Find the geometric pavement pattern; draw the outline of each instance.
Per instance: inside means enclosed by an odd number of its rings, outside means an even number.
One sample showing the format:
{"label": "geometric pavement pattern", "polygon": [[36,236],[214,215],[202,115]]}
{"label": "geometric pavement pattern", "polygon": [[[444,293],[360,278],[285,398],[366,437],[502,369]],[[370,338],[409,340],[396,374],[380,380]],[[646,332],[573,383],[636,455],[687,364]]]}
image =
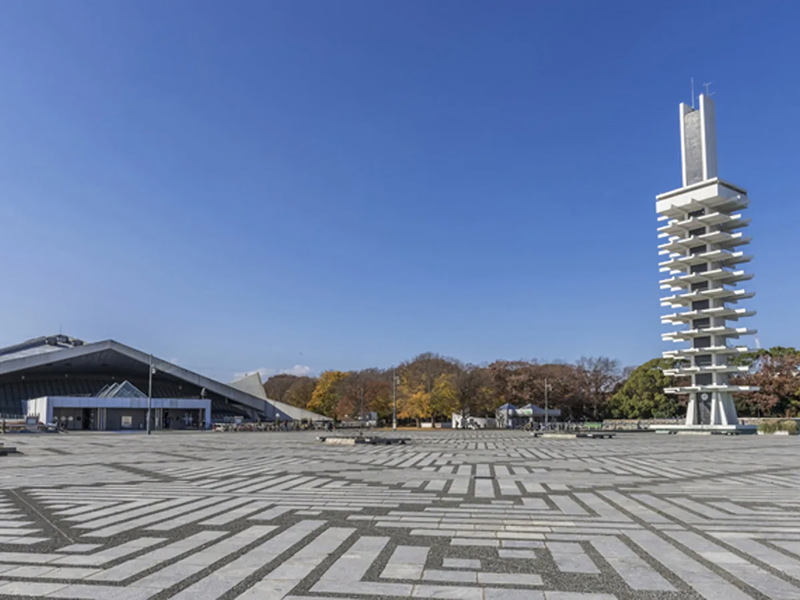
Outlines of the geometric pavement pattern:
{"label": "geometric pavement pattern", "polygon": [[180,433],[152,435],[90,434],[19,437],[13,441],[23,454],[0,457],[0,598],[149,599],[388,600],[402,598],[441,598],[475,600],[608,600],[616,598],[800,599],[800,448],[796,438],[772,436],[661,436],[653,434],[622,434],[611,440],[541,439],[524,432],[486,431],[402,432],[413,440],[406,446],[334,446],[318,444],[315,433]]}

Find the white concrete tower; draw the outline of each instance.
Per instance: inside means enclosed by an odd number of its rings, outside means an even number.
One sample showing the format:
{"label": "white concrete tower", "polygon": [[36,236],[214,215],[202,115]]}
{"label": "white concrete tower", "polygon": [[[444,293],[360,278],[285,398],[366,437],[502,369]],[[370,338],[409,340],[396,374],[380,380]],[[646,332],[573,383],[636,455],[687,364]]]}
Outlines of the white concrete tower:
{"label": "white concrete tower", "polygon": [[753,277],[739,267],[753,258],[738,249],[751,241],[741,232],[750,222],[740,213],[750,204],[745,190],[721,180],[717,176],[716,140],[714,104],[710,97],[700,95],[698,110],[681,103],[680,110],[683,186],[676,190],[657,196],[656,210],[663,225],[658,228],[659,237],[666,240],[658,248],[668,259],[660,263],[661,270],[669,275],[659,283],[671,293],[661,301],[661,305],[682,310],[662,317],[662,323],[681,326],[679,330],[663,334],[662,339],[687,344],[683,349],[664,352],[663,357],[677,360],[676,368],[665,371],[668,375],[692,378],[688,386],[666,389],[666,393],[690,395],[685,425],[677,428],[735,430],[740,428],[731,392],[756,391],[753,387],[730,385],[729,377],[748,368],[729,365],[729,358],[749,350],[736,342],[741,337],[755,332],[739,325],[741,319],[755,313],[739,306],[741,300],[752,298],[754,294],[738,286]]}

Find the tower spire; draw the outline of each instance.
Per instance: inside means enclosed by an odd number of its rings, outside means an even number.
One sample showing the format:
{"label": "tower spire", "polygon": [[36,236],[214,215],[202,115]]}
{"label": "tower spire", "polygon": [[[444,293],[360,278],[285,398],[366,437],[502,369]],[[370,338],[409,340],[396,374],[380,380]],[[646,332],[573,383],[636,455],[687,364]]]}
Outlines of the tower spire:
{"label": "tower spire", "polygon": [[709,96],[702,94],[699,97],[699,108],[695,109],[683,103],[680,106],[682,160],[683,172],[683,187],[718,177],[717,176],[717,152],[716,141],[715,108],[714,102]]}

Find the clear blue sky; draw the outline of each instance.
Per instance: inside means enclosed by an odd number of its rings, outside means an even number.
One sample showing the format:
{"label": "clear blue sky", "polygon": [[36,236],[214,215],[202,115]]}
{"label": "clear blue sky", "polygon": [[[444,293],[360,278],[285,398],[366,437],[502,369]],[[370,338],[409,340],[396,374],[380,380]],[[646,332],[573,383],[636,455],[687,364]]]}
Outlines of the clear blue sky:
{"label": "clear blue sky", "polygon": [[505,358],[575,359],[583,355],[608,355],[634,365],[661,352],[655,196],[680,185],[678,103],[690,100],[689,79],[715,82],[721,176],[750,190],[757,325],[761,345],[800,345],[798,257],[800,225],[799,3],[795,2],[412,1],[7,1],[0,6],[0,346],[59,331],[90,341],[111,338],[225,380],[235,371],[384,367],[428,350],[476,362]]}

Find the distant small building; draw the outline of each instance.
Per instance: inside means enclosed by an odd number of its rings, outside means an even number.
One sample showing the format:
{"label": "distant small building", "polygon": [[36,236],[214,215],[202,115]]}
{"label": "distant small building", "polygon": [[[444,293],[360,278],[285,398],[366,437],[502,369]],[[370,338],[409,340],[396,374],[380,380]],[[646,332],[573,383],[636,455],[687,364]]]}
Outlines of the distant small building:
{"label": "distant small building", "polygon": [[452,413],[451,420],[451,427],[455,429],[480,429],[495,428],[497,425],[496,419],[492,418],[482,417],[464,416],[460,413]]}
{"label": "distant small building", "polygon": [[509,428],[520,427],[537,422],[543,422],[546,416],[548,420],[557,420],[561,415],[560,409],[550,409],[546,410],[535,405],[529,404],[519,408],[507,403],[497,408],[496,413],[497,426],[501,428]]}
{"label": "distant small building", "polygon": [[496,416],[497,427],[502,428],[512,428],[515,426],[515,422],[517,407],[509,403],[506,403],[496,409],[495,417]]}
{"label": "distant small building", "polygon": [[517,409],[517,417],[520,419],[526,419],[529,421],[535,421],[544,420],[545,416],[549,419],[557,419],[561,417],[561,409],[544,409],[538,406],[531,404],[529,404]]}

